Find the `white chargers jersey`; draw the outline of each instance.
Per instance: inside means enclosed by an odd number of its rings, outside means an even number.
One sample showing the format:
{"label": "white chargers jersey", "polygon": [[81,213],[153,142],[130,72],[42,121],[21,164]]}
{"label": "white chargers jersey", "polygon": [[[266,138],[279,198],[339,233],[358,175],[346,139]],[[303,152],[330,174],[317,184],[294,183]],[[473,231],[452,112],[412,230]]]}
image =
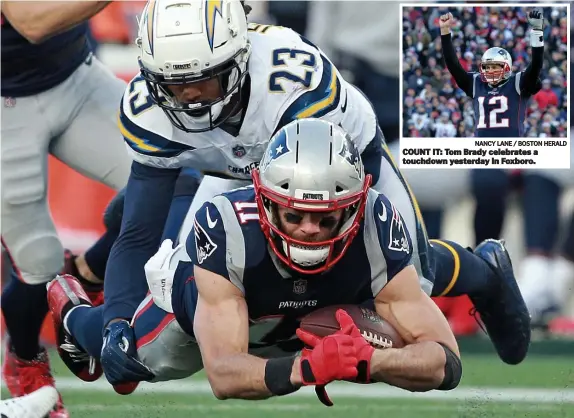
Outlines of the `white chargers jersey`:
{"label": "white chargers jersey", "polygon": [[162,168],[192,167],[204,173],[229,178],[250,179],[251,170],[258,166],[269,140],[278,129],[296,119],[313,117],[325,119],[342,126],[351,136],[361,153],[376,135],[376,118],[370,103],[356,88],[345,81],[331,62],[319,49],[291,29],[275,26],[249,24],[249,34],[252,50],[247,69],[251,80],[249,100],[243,122],[236,137],[220,128],[200,133],[187,133],[174,127],[161,108],[151,101],[145,81],[138,75],[129,84],[123,97],[119,117],[119,126],[134,160],[146,165]]}

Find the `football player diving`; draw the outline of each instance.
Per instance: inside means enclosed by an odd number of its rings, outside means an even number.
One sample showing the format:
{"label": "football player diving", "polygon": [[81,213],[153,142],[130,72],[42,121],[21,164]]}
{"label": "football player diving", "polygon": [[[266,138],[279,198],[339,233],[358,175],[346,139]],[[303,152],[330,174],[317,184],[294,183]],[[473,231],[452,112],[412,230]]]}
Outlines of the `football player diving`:
{"label": "football player diving", "polygon": [[[128,377],[136,369],[147,370],[147,380],[154,382],[184,378],[204,368],[216,398],[262,399],[292,393],[302,386],[315,385],[320,399],[330,405],[324,386],[335,380],[348,380],[362,383],[383,382],[413,391],[452,390],[461,380],[462,368],[456,340],[443,314],[421,287],[413,261],[412,238],[397,207],[388,198],[370,188],[371,175],[366,174],[359,153],[348,134],[335,124],[317,119],[301,119],[286,125],[271,139],[260,167],[252,172],[254,184],[219,195],[204,203],[196,213],[192,232],[174,249],[169,238],[145,267],[150,293],[139,305],[132,322],[136,343],[133,350],[138,362],[109,364],[109,369]],[[49,284],[48,299],[58,334],[66,341],[59,350],[64,361],[77,376],[90,376],[88,356],[98,360],[102,351],[102,338],[86,338],[86,312],[95,311],[77,279],[65,274]],[[338,304],[368,305],[389,321],[408,344],[403,348],[375,348],[365,340],[349,315],[340,310],[336,313],[341,330],[322,338],[297,328],[301,317],[317,309]],[[104,324],[101,314],[99,324],[90,323],[89,333],[99,335]]]}
{"label": "football player diving", "polygon": [[[117,373],[117,357],[128,363],[133,360],[123,349],[126,340],[133,348],[135,336],[129,322],[149,289],[142,275],[144,265],[157,251],[181,168],[190,167],[202,171],[205,175],[187,212],[181,231],[175,242],[188,235],[194,223],[195,215],[204,202],[225,191],[251,184],[251,172],[260,164],[270,139],[291,121],[307,118],[320,118],[342,127],[350,136],[372,181],[373,189],[389,198],[401,213],[408,230],[412,231],[413,263],[424,291],[431,296],[469,294],[501,359],[508,364],[519,364],[527,354],[530,338],[529,315],[516,284],[509,257],[502,242],[486,241],[472,252],[451,241],[428,241],[416,201],[389,153],[371,105],[359,90],[344,80],[329,59],[311,42],[288,28],[247,23],[246,6],[238,0],[207,1],[199,0],[181,4],[175,0],[156,0],[148,3],[142,15],[138,37],[140,74],[129,83],[120,106],[119,125],[134,161],[125,194],[121,229],[110,253],[105,274],[105,304],[102,312],[94,313],[93,324],[100,324],[102,314],[104,343],[101,358],[106,377],[112,384],[127,383],[130,379]],[[274,151],[279,154],[293,150],[280,143]],[[392,242],[393,250],[402,251],[401,241]],[[346,157],[353,161],[358,157],[350,154]]]}

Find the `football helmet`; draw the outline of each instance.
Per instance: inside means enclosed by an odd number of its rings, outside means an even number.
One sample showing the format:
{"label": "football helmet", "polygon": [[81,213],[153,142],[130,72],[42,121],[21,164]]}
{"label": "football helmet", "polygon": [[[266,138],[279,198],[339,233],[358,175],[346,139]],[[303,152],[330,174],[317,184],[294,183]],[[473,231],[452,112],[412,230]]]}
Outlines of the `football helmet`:
{"label": "football helmet", "polygon": [[[246,15],[241,0],[149,0],[144,9],[139,22],[139,32],[136,44],[139,48],[139,63],[141,74],[146,82],[152,100],[162,108],[174,126],[186,132],[204,132],[215,128],[237,113],[241,105],[241,87],[247,74],[247,63],[251,49],[248,34]],[[170,90],[170,86],[182,86],[214,79],[218,81],[220,96],[213,100],[204,100],[188,103],[180,101]],[[224,107],[233,101],[234,105],[222,113]]]}
{"label": "football helmet", "polygon": [[[479,70],[482,81],[492,84],[496,84],[509,78],[512,74],[512,57],[505,49],[498,47],[492,47],[485,51],[485,52],[482,56]],[[500,68],[495,70],[491,69],[487,70],[487,66],[492,64],[498,65]]]}
{"label": "football helmet", "polygon": [[[337,125],[317,119],[303,119],[294,121],[279,130],[271,139],[259,167],[252,172],[261,227],[273,251],[282,262],[295,271],[306,274],[316,274],[326,271],[341,259],[359,230],[372,177],[365,173],[359,152],[346,132]],[[330,239],[318,242],[308,242],[295,239],[280,229],[278,219],[278,206],[295,209],[304,212],[331,212],[342,209],[343,213],[336,235]]]}

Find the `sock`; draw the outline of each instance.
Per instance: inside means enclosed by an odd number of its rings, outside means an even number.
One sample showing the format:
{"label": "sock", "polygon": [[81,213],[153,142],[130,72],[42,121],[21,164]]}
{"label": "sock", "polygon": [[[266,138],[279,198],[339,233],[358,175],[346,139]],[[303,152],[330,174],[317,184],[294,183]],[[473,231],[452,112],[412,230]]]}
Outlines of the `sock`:
{"label": "sock", "polygon": [[476,203],[474,222],[475,241],[477,245],[484,240],[490,238],[499,238],[502,230],[506,206],[506,198],[510,185],[510,181],[508,175],[505,171],[496,169],[491,170],[480,169],[472,171],[471,179],[472,183],[472,188]]}
{"label": "sock", "polygon": [[107,230],[92,247],[87,250],[84,255],[86,262],[90,269],[96,276],[102,280],[104,280],[106,266],[112,246],[119,234],[119,230]]}
{"label": "sock", "polygon": [[68,313],[64,319],[66,328],[80,346],[83,349],[95,358],[99,359],[103,343],[102,331],[104,326],[103,321],[103,305],[96,307],[80,306],[73,309]]}
{"label": "sock", "polygon": [[539,251],[549,255],[553,250],[557,235],[559,222],[559,200],[561,191],[559,185],[555,182],[545,177],[534,174],[525,175],[524,181],[523,202],[525,241],[527,249],[531,251]]}
{"label": "sock", "polygon": [[13,352],[21,359],[26,360],[30,360],[34,359],[40,350],[39,343],[39,336],[43,322],[48,312],[47,295],[46,284],[30,285],[23,282],[18,278],[16,271],[12,268],[10,276],[11,280],[4,289],[1,296],[1,305]]}
{"label": "sock", "polygon": [[482,293],[488,292],[491,284],[496,278],[493,271],[485,261],[473,253],[454,242],[445,240],[430,240],[429,251],[434,259],[435,279],[433,290],[431,296],[458,296],[466,294],[470,296]]}

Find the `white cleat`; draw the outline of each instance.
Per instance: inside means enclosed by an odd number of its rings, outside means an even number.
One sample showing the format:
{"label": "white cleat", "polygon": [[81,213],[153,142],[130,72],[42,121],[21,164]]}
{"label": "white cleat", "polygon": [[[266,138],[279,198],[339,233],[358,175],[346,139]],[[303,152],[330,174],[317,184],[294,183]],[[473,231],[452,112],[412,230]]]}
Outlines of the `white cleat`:
{"label": "white cleat", "polygon": [[53,386],[44,386],[39,389],[29,394],[19,397],[7,399],[0,401],[0,418],[43,418],[49,414],[56,404],[58,400],[58,392]]}

